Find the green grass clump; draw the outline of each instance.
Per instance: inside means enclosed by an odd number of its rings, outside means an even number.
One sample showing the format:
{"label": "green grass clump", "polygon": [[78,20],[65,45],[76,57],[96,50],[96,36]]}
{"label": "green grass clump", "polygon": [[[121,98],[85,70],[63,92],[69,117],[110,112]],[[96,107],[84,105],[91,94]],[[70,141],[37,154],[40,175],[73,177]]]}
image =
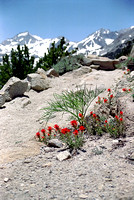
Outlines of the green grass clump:
{"label": "green grass clump", "polygon": [[69,113],[72,117],[80,122],[79,113],[80,113],[85,117],[87,110],[91,103],[102,91],[103,90],[99,90],[96,88],[95,90],[91,90],[84,86],[84,88],[78,86],[76,91],[70,90],[72,91],[65,91],[61,93],[63,94],[54,94],[54,100],[48,102],[48,106],[44,108],[43,107],[44,113],[43,119],[49,120],[55,113],[60,112],[65,113]]}

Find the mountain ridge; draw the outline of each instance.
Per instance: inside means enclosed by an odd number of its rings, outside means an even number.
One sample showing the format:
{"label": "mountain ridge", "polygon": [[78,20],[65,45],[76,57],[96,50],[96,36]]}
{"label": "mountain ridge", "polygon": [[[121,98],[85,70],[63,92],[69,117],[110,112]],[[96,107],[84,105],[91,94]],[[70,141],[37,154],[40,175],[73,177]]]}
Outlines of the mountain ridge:
{"label": "mountain ridge", "polygon": [[[129,27],[131,28],[124,29],[117,31],[110,31],[110,29],[107,29],[101,28],[94,32],[90,34],[85,38],[82,40],[78,42],[69,41],[66,37],[65,39],[66,43],[68,43],[69,44],[67,48],[68,52],[76,48],[78,48],[77,54],[81,54],[88,55],[86,54],[105,55],[111,55],[107,53],[111,52],[110,51],[114,52],[114,47],[116,48],[127,41],[129,39],[134,39],[134,26]],[[43,54],[48,52],[48,47],[49,49],[51,45],[55,40],[55,44],[58,45],[60,41],[60,39],[64,36],[59,36],[55,38],[48,38],[44,39],[39,36],[30,34],[28,31],[23,32],[19,33],[12,38],[3,41],[0,45],[0,63],[2,60],[2,56],[6,54],[10,55],[10,53],[12,49],[16,49],[18,45],[23,46],[23,45],[27,45],[29,49],[30,54],[36,58],[39,59],[39,58],[44,56],[45,55]]]}

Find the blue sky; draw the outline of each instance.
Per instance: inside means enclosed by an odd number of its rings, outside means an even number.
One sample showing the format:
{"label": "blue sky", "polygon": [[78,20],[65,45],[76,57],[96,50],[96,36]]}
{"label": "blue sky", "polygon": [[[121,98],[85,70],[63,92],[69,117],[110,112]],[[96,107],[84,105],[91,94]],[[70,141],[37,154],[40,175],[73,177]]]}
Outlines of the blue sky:
{"label": "blue sky", "polygon": [[28,31],[33,35],[37,35],[43,38],[54,38],[60,36],[64,36],[71,41],[80,41],[95,31],[101,28],[104,28],[112,30],[118,30],[134,26],[134,0],[0,0],[0,43],[5,39],[14,37],[17,33]]}

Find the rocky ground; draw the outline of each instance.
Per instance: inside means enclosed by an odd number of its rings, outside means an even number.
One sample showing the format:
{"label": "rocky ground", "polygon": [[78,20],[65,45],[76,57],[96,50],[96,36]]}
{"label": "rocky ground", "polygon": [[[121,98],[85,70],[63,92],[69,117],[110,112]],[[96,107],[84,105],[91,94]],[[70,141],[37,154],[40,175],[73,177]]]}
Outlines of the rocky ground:
{"label": "rocky ground", "polygon": [[[61,162],[56,159],[57,154],[64,149],[48,148],[41,148],[43,144],[35,141],[34,134],[40,129],[44,127],[44,122],[41,118],[43,114],[42,108],[46,106],[48,101],[53,98],[53,93],[60,93],[64,90],[69,89],[75,89],[77,85],[81,85],[86,84],[88,87],[93,88],[97,87],[105,89],[115,87],[116,83],[122,78],[123,73],[121,70],[107,71],[99,71],[93,70],[92,72],[78,76],[72,72],[66,74],[58,78],[51,78],[51,88],[42,92],[38,93],[32,90],[26,93],[24,97],[19,97],[5,104],[3,108],[0,109],[0,178],[0,200],[47,200],[51,199],[64,200],[64,199],[71,200],[83,199],[96,200],[113,200],[119,199],[126,200],[134,200],[134,163],[132,155],[134,151],[134,137],[127,137],[121,140],[121,142],[105,136],[98,138],[89,138],[83,147],[83,151],[79,151],[79,154],[74,156],[67,160]],[[67,116],[59,114],[48,123],[53,124],[57,123],[61,126],[67,125]]]}

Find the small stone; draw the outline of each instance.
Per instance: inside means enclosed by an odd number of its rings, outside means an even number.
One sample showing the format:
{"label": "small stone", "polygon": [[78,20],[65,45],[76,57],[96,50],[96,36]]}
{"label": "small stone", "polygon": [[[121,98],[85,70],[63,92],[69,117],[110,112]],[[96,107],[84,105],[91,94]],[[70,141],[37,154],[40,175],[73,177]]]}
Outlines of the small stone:
{"label": "small stone", "polygon": [[109,182],[113,181],[112,180],[111,176],[106,176],[105,179],[105,181]]}
{"label": "small stone", "polygon": [[4,182],[8,182],[9,180],[9,178],[4,178]]}
{"label": "small stone", "polygon": [[117,145],[119,142],[119,140],[115,139],[117,140],[114,140],[112,141],[113,145]]}
{"label": "small stone", "polygon": [[30,163],[31,161],[31,159],[28,159],[24,160],[24,163]]}
{"label": "small stone", "polygon": [[134,160],[134,152],[131,154],[130,155],[128,158],[130,160]]}
{"label": "small stone", "polygon": [[50,140],[49,141],[48,146],[50,147],[54,147],[61,148],[63,146],[62,142],[57,139],[52,139]]}
{"label": "small stone", "polygon": [[53,152],[55,150],[53,148],[47,147],[41,147],[40,149],[42,153],[45,152],[46,153]]}
{"label": "small stone", "polygon": [[64,152],[60,152],[57,156],[57,159],[60,161],[67,160],[65,159],[71,158],[71,154],[67,151],[62,151]]}
{"label": "small stone", "polygon": [[0,166],[0,169],[6,169],[6,167],[4,166]]}
{"label": "small stone", "polygon": [[31,101],[28,99],[24,99],[21,103],[21,107],[24,108],[29,104],[31,104]]}
{"label": "small stone", "polygon": [[30,187],[35,187],[35,184],[30,184]]}
{"label": "small stone", "polygon": [[105,187],[104,186],[103,184],[99,184],[98,187],[99,190],[101,190]]}
{"label": "small stone", "polygon": [[43,167],[51,167],[52,165],[52,163],[50,162],[49,163],[45,163],[45,164],[41,166]]}
{"label": "small stone", "polygon": [[29,192],[29,190],[25,190],[24,192],[25,194]]}
{"label": "small stone", "polygon": [[88,198],[88,196],[84,194],[81,194],[80,193],[79,198],[84,199]]}

